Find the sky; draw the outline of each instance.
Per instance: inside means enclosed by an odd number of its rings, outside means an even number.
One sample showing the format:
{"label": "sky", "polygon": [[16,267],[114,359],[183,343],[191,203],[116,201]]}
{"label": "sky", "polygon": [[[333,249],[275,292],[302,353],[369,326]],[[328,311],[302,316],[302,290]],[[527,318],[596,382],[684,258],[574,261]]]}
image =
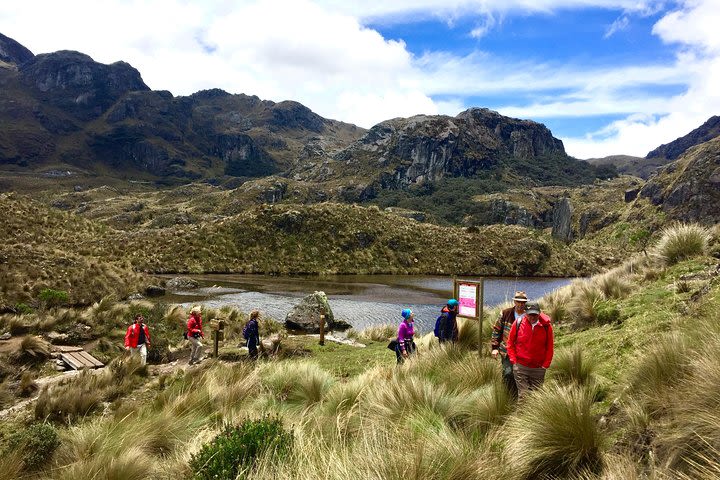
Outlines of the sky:
{"label": "sky", "polygon": [[296,100],[323,116],[368,128],[384,120],[421,114],[453,116],[470,107],[486,107],[505,115],[544,123],[577,159],[620,154],[643,156],[659,145],[683,136],[720,111],[720,0],[645,1],[641,0],[320,0],[24,0],[0,1],[0,31],[38,54],[62,50],[78,50],[105,64],[124,60],[139,70],[148,87],[183,96],[212,87],[274,101]]}

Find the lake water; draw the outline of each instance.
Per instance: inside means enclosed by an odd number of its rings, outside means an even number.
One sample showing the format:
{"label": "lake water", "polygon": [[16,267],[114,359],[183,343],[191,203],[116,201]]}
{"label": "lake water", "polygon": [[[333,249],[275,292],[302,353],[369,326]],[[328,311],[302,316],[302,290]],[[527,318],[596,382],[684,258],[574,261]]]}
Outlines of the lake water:
{"label": "lake water", "polygon": [[[199,304],[214,308],[231,305],[246,313],[255,308],[279,321],[283,321],[286,315],[305,295],[318,291],[324,291],[336,318],[345,320],[359,330],[374,325],[399,323],[401,308],[412,308],[415,314],[416,326],[423,332],[431,331],[441,309],[452,295],[453,281],[452,277],[425,276],[369,275],[305,276],[282,276],[219,274],[191,276],[201,284],[201,289],[179,292],[166,296],[163,301],[188,306]],[[509,302],[516,290],[524,290],[531,300],[570,283],[574,279],[568,278],[486,278],[484,282],[484,293],[485,305],[490,307]],[[465,280],[477,279],[470,277],[461,277]]]}

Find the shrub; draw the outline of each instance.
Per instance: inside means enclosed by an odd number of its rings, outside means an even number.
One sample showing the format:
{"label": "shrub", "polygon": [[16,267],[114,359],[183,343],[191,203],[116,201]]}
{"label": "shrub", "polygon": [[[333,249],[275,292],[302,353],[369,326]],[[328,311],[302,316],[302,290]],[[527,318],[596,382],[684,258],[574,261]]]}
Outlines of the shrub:
{"label": "shrub", "polygon": [[27,471],[34,470],[47,463],[54,452],[60,444],[58,434],[53,426],[45,423],[37,423],[12,435],[9,439],[8,445],[8,449],[14,451],[23,451],[23,469]]}
{"label": "shrub", "polygon": [[586,471],[597,473],[602,469],[603,435],[591,410],[594,396],[592,390],[554,385],[534,392],[526,403],[529,408],[520,408],[517,414],[508,423],[507,431],[509,440],[506,449],[506,456],[513,459],[513,472],[516,478],[576,478],[578,473]]}
{"label": "shrub", "polygon": [[47,288],[40,291],[38,296],[38,300],[42,303],[45,308],[50,308],[54,307],[68,304],[69,300],[69,296],[67,292],[63,291],[55,290]]}
{"label": "shrub", "polygon": [[194,478],[201,479],[224,479],[231,480],[249,478],[248,474],[260,456],[268,454],[279,460],[283,459],[292,447],[293,439],[292,433],[285,431],[281,422],[277,419],[264,418],[259,420],[247,420],[238,426],[225,425],[221,433],[209,443],[204,445],[198,453],[191,457],[190,466],[194,474]]}
{"label": "shrub", "polygon": [[602,325],[605,324],[618,323],[621,319],[621,315],[620,311],[618,307],[615,303],[608,301],[601,301],[597,303],[596,310],[596,319],[597,323]]}
{"label": "shrub", "polygon": [[25,314],[29,314],[33,312],[33,308],[27,304],[25,303],[17,303],[15,306],[15,311],[19,314],[23,315]]}
{"label": "shrub", "polygon": [[655,253],[668,265],[672,265],[682,260],[704,254],[707,250],[711,235],[710,231],[705,227],[695,224],[676,224],[665,229],[662,233],[661,238],[655,248]]}

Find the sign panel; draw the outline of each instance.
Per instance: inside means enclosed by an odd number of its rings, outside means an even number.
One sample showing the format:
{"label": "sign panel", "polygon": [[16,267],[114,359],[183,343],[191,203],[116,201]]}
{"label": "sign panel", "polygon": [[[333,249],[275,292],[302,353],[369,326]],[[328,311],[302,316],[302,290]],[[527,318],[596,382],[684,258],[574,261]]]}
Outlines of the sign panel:
{"label": "sign panel", "polygon": [[478,298],[478,285],[476,284],[459,283],[458,286],[459,315],[465,317],[477,318],[478,316],[477,312]]}

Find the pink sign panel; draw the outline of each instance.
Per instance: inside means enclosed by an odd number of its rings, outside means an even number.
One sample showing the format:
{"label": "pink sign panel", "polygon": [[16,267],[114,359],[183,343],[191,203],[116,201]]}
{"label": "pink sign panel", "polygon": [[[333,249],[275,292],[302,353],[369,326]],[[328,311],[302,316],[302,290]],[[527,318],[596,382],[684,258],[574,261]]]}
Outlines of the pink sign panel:
{"label": "pink sign panel", "polygon": [[464,284],[460,283],[458,286],[459,316],[476,318],[477,314],[477,284]]}

